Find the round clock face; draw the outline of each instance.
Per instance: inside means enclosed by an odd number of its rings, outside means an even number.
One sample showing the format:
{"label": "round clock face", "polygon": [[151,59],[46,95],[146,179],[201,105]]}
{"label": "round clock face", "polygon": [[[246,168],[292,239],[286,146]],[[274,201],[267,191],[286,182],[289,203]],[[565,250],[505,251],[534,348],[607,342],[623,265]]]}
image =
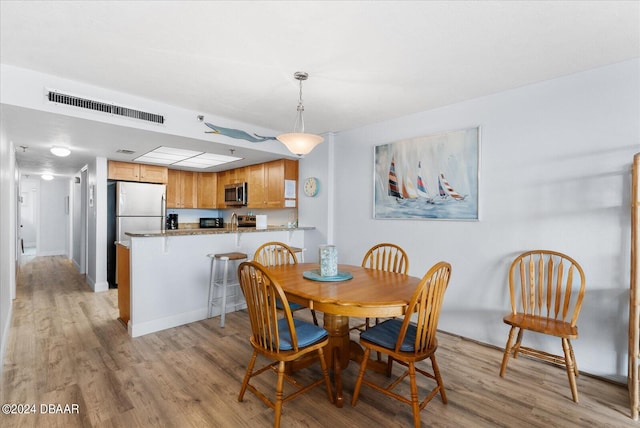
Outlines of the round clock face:
{"label": "round clock face", "polygon": [[310,177],[305,180],[304,187],[304,191],[307,196],[311,196],[312,197],[317,195],[319,188],[319,184],[318,179],[314,177]]}

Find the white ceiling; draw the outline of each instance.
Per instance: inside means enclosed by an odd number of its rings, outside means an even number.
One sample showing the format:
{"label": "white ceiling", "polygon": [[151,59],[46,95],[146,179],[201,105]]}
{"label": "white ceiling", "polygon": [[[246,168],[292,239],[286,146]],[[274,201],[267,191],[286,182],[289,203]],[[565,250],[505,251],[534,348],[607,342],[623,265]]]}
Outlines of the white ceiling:
{"label": "white ceiling", "polygon": [[[220,1],[122,1],[46,2],[0,1],[0,62],[120,91],[197,111],[286,132],[292,129],[299,88],[292,74],[300,69],[310,75],[303,88],[307,132],[337,132],[530,84],[640,56],[640,1],[333,1],[250,1],[242,2]],[[46,166],[61,174],[70,174],[81,168],[87,156],[115,158],[105,142],[123,138],[141,152],[172,143],[172,137],[49,114],[3,106],[2,123],[15,144],[31,147],[17,158],[22,171],[36,173]],[[83,146],[64,161],[44,155],[53,133],[49,127],[64,129],[71,141],[83,141]],[[206,141],[181,141],[181,147],[207,151]],[[93,137],[88,140],[80,139],[75,133]]]}

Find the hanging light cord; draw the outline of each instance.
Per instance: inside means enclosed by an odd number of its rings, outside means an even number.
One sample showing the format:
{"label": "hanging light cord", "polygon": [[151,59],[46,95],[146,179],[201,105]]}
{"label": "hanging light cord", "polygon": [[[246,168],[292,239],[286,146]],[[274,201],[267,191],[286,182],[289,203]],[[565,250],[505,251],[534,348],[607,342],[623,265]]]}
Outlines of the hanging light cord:
{"label": "hanging light cord", "polygon": [[299,81],[299,103],[298,101],[296,120],[294,126],[294,132],[304,133],[305,128],[303,115],[304,109],[302,98],[302,81],[305,79],[300,78]]}

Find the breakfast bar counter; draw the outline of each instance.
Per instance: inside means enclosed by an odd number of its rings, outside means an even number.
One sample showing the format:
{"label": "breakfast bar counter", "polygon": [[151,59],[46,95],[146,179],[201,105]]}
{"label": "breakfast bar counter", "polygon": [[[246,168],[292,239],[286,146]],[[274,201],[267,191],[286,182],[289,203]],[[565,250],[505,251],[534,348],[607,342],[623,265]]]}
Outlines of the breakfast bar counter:
{"label": "breakfast bar counter", "polygon": [[206,228],[188,228],[169,230],[157,231],[128,232],[124,234],[131,237],[154,237],[177,236],[205,235],[218,234],[254,233],[285,231],[294,231],[315,230],[315,227],[302,227],[292,228],[285,226],[269,226],[265,229],[259,229],[255,227],[242,227]]}
{"label": "breakfast bar counter", "polygon": [[[256,229],[255,227],[190,229],[164,230],[132,232],[124,233],[129,239],[129,284],[130,288],[129,317],[127,328],[130,336],[135,337],[205,319],[208,313],[208,299],[211,262],[208,254],[235,252],[247,253],[249,260],[257,248],[262,244],[269,241],[279,241],[291,246],[304,248],[306,234],[315,233],[315,227],[302,227],[294,228],[271,226],[266,229]],[[220,315],[220,308],[214,308],[213,316]],[[230,272],[235,270],[235,264]],[[232,310],[233,305],[227,307]]]}

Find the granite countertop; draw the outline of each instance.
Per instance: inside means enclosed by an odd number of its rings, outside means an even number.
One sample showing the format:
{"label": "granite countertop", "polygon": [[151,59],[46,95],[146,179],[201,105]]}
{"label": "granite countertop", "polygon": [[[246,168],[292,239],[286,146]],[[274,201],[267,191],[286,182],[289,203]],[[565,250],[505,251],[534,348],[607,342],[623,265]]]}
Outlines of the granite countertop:
{"label": "granite countertop", "polygon": [[160,231],[162,230],[157,230],[134,232],[125,232],[125,235],[132,237],[154,237],[177,236],[205,235],[212,234],[246,233],[266,232],[277,231],[315,230],[315,227],[301,227],[293,228],[285,226],[268,226],[267,229],[257,229],[254,227],[239,227],[236,229],[226,228],[189,228]]}

